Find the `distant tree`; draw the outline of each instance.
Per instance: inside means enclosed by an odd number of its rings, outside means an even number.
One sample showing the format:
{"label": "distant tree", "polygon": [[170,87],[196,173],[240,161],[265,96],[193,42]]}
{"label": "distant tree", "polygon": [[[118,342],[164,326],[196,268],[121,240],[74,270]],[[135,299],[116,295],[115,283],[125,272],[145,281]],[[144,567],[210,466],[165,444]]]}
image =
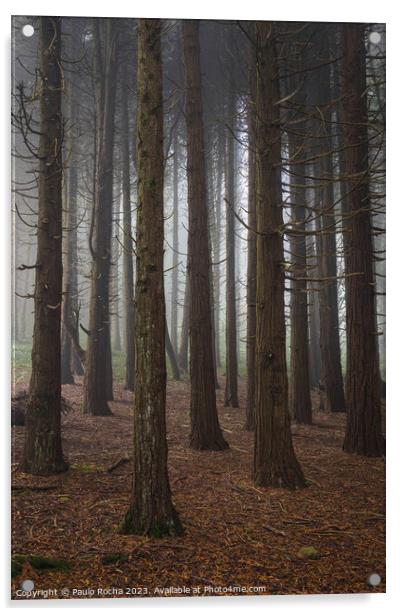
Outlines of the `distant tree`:
{"label": "distant tree", "polygon": [[122,69],[121,92],[121,133],[122,145],[122,194],[123,216],[123,266],[125,309],[125,329],[126,337],[125,370],[125,388],[131,391],[134,391],[135,357],[135,324],[134,291],[133,245],[132,228],[131,199],[130,174],[130,145],[128,99],[127,63],[124,63]]}
{"label": "distant tree", "polygon": [[135,334],[136,346],[136,362],[134,410],[133,484],[130,505],[122,526],[122,531],[127,534],[138,533],[156,537],[179,534],[183,531],[172,502],[168,476],[167,461],[166,421],[165,307],[163,257],[164,227],[163,204],[163,179],[164,171],[163,156],[163,111],[161,33],[161,21],[156,19],[139,19],[138,24],[138,87],[137,148],[138,198],[136,234],[136,282],[135,297],[137,321]]}
{"label": "distant tree", "polygon": [[40,111],[38,204],[36,276],[35,281],[34,308],[35,314],[32,353],[32,368],[27,409],[23,458],[21,468],[25,472],[37,475],[46,475],[67,470],[68,466],[63,457],[61,434],[61,319],[62,285],[62,149],[63,141],[61,51],[61,19],[57,17],[40,17],[40,47],[39,51],[40,65]]}
{"label": "distant tree", "polygon": [[247,264],[247,393],[245,429],[251,431],[255,429],[255,372],[256,330],[256,261],[257,255],[256,248],[257,244],[256,227],[256,113],[256,81],[255,58],[255,50],[253,46],[250,55],[250,94],[248,104],[248,138],[249,142],[248,159],[248,211]]}
{"label": "distant tree", "polygon": [[256,485],[263,486],[284,487],[293,489],[305,486],[304,476],[293,449],[288,404],[288,387],[286,361],[286,340],[284,306],[283,235],[281,172],[281,128],[279,120],[279,88],[274,25],[269,22],[256,22],[257,82],[256,116],[257,120],[257,185],[256,208],[257,232],[257,280],[256,303],[256,418],[254,464],[254,480]]}
{"label": "distant tree", "polygon": [[228,447],[220,429],[216,405],[216,401],[212,341],[209,246],[208,237],[208,218],[204,150],[199,42],[199,24],[197,20],[183,20],[183,39],[185,74],[186,102],[185,108],[187,131],[187,167],[189,222],[188,239],[188,259],[190,322],[190,369],[191,391],[191,427],[190,446],[195,449],[206,450],[221,450]]}
{"label": "distant tree", "polygon": [[373,268],[373,252],[371,222],[369,180],[367,93],[365,57],[364,25],[359,24],[344,24],[342,28],[342,45],[343,51],[341,104],[347,193],[344,203],[344,226],[348,239],[345,253],[346,291],[347,365],[347,421],[343,450],[367,456],[382,456],[385,452],[385,440],[382,433],[381,422],[380,379],[377,346],[377,330],[375,308],[375,284]]}
{"label": "distant tree", "polygon": [[115,126],[116,76],[117,70],[117,27],[113,19],[107,19],[106,24],[106,52],[102,54],[100,27],[99,20],[95,20],[94,32],[96,76],[98,85],[97,92],[97,147],[93,222],[89,240],[92,259],[91,290],[88,345],[86,355],[83,398],[83,412],[92,415],[110,415],[111,411],[107,402],[112,398],[111,385],[110,299],[109,294],[111,259],[112,213],[113,197],[113,150]]}
{"label": "distant tree", "polygon": [[235,127],[236,99],[233,90],[233,84],[229,83],[228,104],[228,127],[226,139],[225,197],[226,207],[226,379],[224,404],[238,409],[238,374],[236,320],[236,292],[235,269],[235,188],[234,174],[235,154],[235,141],[233,133]]}

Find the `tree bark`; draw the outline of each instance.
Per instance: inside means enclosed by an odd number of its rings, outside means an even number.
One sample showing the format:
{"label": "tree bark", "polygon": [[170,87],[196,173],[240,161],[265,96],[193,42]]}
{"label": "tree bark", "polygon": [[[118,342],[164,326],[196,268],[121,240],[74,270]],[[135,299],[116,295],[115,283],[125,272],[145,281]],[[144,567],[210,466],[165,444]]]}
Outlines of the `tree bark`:
{"label": "tree bark", "polygon": [[[227,130],[226,145],[225,199],[226,203],[226,379],[224,405],[239,408],[237,379],[238,375],[237,354],[236,313],[236,291],[235,268],[235,218],[234,214],[235,206],[234,163],[234,155],[235,141],[233,136],[235,109],[235,94],[231,91],[229,95],[230,100],[228,114],[228,122],[231,130]],[[230,89],[234,86],[229,84]]]}
{"label": "tree bark", "polygon": [[62,267],[62,151],[63,130],[61,102],[62,85],[61,72],[61,20],[57,17],[40,17],[40,73],[41,79],[40,110],[39,166],[37,249],[34,308],[35,315],[32,354],[32,368],[26,418],[22,471],[36,475],[46,475],[67,470],[68,466],[63,457],[61,434],[61,335]]}
{"label": "tree bark", "polygon": [[290,417],[288,407],[288,387],[286,363],[286,342],[284,302],[283,242],[281,230],[283,224],[282,213],[281,164],[281,132],[278,102],[280,98],[273,24],[269,22],[256,22],[257,79],[257,201],[256,206],[257,228],[257,280],[256,303],[256,419],[254,461],[254,481],[257,486],[285,487],[293,489],[305,486],[303,473],[294,452],[290,428]]}
{"label": "tree bark", "polygon": [[247,263],[247,344],[246,348],[247,374],[247,393],[245,429],[252,432],[255,428],[255,364],[256,342],[256,281],[257,257],[256,248],[257,244],[256,227],[256,77],[254,51],[254,47],[251,54],[250,85],[250,96],[248,105],[248,210]]}
{"label": "tree bark", "polygon": [[[300,163],[291,165],[290,174],[290,188],[292,203],[292,220],[300,235],[291,237],[290,244],[292,266],[291,271],[292,276],[290,313],[291,319],[291,346],[289,403],[290,413],[296,423],[305,424],[312,424],[312,411],[310,389],[309,364],[308,323],[306,248],[305,227],[305,203],[306,193],[304,164]],[[303,156],[303,138],[289,134],[289,159],[295,162]]]}
{"label": "tree bark", "polygon": [[[185,287],[183,305],[183,310],[180,348],[178,358],[178,362],[181,370],[186,373],[188,372],[188,357],[189,335],[189,316],[190,312],[189,299],[190,288],[189,277],[188,271],[187,270],[185,280]],[[188,264],[187,267],[188,270]]]}
{"label": "tree bark", "polygon": [[[337,271],[336,242],[335,225],[333,164],[331,152],[332,148],[331,127],[331,110],[327,107],[331,97],[330,65],[326,64],[318,71],[318,104],[321,108],[322,117],[320,142],[321,146],[321,157],[317,165],[317,175],[321,178],[319,182],[323,184],[320,194],[321,203],[317,220],[320,232],[317,237],[318,243],[318,260],[320,276],[329,280],[322,282],[319,295],[320,303],[320,337],[321,359],[321,385],[323,390],[325,410],[336,412],[345,412],[345,407],[339,334]],[[317,54],[319,58],[321,51],[323,63],[330,54],[328,40],[326,39]]]}
{"label": "tree bark", "polygon": [[137,143],[138,196],[136,236],[136,285],[135,296],[137,320],[135,336],[136,342],[136,365],[134,410],[133,484],[130,505],[122,526],[122,531],[127,534],[143,534],[154,537],[167,535],[174,536],[182,533],[182,526],[172,503],[167,464],[166,417],[165,308],[163,254],[164,228],[163,203],[163,105],[161,39],[161,21],[156,19],[138,19],[138,102]]}
{"label": "tree bark", "polygon": [[123,268],[124,284],[125,306],[125,326],[126,346],[125,369],[125,379],[124,386],[126,390],[134,391],[135,357],[135,325],[134,292],[133,241],[133,235],[131,205],[130,168],[129,128],[128,109],[128,94],[127,71],[127,64],[124,62],[121,86],[121,103],[122,149],[122,185],[123,207]]}
{"label": "tree bark", "polygon": [[186,93],[187,161],[189,219],[188,248],[188,260],[190,319],[190,370],[191,392],[191,427],[190,446],[195,449],[204,450],[221,450],[228,447],[220,429],[217,411],[213,363],[210,287],[210,272],[208,234],[208,218],[204,153],[199,40],[199,24],[197,20],[184,20],[183,25],[183,39]]}
{"label": "tree bark", "polygon": [[171,305],[171,341],[175,355],[178,351],[178,262],[178,252],[179,248],[178,233],[179,207],[179,194],[178,196],[179,180],[178,173],[179,165],[177,126],[174,131],[173,150],[173,216],[172,267],[172,282]]}
{"label": "tree bark", "polygon": [[381,424],[380,377],[378,363],[374,276],[369,187],[367,113],[364,26],[357,24],[343,24],[342,29],[342,43],[344,55],[342,65],[342,95],[341,102],[343,135],[345,150],[345,168],[347,175],[348,196],[344,201],[344,231],[348,237],[345,255],[346,315],[347,339],[347,421],[343,450],[366,456],[382,456],[385,452],[385,440],[382,434]]}
{"label": "tree bark", "polygon": [[[109,295],[113,198],[113,145],[114,141],[117,55],[117,32],[113,20],[107,20],[106,49],[104,70],[98,65],[98,73],[100,73],[101,87],[98,121],[100,127],[97,162],[94,221],[94,237],[89,239],[93,260],[92,267],[88,346],[86,356],[83,397],[83,413],[94,415],[111,415],[108,403],[112,396],[111,352],[110,329],[110,300]],[[100,55],[100,42],[97,36],[98,55]]]}

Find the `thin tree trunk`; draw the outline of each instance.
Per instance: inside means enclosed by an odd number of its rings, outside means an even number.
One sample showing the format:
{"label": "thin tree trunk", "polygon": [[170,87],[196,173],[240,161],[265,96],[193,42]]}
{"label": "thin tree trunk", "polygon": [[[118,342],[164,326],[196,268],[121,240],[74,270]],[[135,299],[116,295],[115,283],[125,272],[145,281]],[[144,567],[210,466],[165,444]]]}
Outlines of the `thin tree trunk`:
{"label": "thin tree trunk", "polygon": [[348,238],[345,259],[347,350],[347,421],[343,450],[367,456],[382,456],[385,452],[385,442],[381,428],[380,378],[378,361],[375,304],[375,287],[369,189],[367,111],[364,28],[361,24],[344,24],[342,28],[342,40],[344,55],[342,66],[342,96],[341,101],[343,136],[345,148],[345,164],[347,176],[348,195],[344,202],[344,231]]}
{"label": "thin tree trunk", "polygon": [[[292,266],[291,271],[292,276],[291,303],[291,357],[289,399],[290,413],[296,423],[305,424],[312,424],[312,411],[310,389],[309,364],[307,284],[306,279],[306,239],[303,233],[305,229],[305,209],[304,205],[306,196],[305,175],[305,164],[293,164],[291,168],[291,179],[292,217],[292,221],[300,234],[291,238],[290,245]],[[289,158],[296,162],[298,158],[303,157],[302,139],[289,134]]]}
{"label": "thin tree trunk", "polygon": [[61,19],[57,17],[40,17],[40,72],[41,80],[40,101],[39,178],[36,275],[34,304],[35,314],[32,354],[32,368],[26,418],[22,471],[36,475],[45,475],[65,471],[69,467],[63,457],[61,433],[61,335],[62,269],[62,145],[63,131],[61,101],[62,84],[61,73]]}
{"label": "thin tree trunk", "polygon": [[169,360],[172,372],[172,378],[177,381],[181,380],[180,371],[177,360],[171,340],[169,333],[168,327],[166,322],[165,329],[166,333],[165,338],[166,353],[167,353]]}
{"label": "thin tree trunk", "polygon": [[[319,296],[320,300],[320,336],[321,358],[321,383],[323,391],[325,409],[334,412],[345,412],[345,404],[341,360],[339,333],[337,274],[336,240],[335,227],[333,163],[331,152],[332,147],[331,128],[331,112],[327,109],[328,103],[331,99],[330,76],[330,65],[325,65],[320,70],[318,75],[319,83],[319,103],[321,103],[322,124],[321,133],[321,157],[317,167],[317,173],[323,186],[320,191],[321,203],[318,221],[321,232],[317,237],[318,241],[318,260],[320,277],[328,280],[322,282]],[[327,58],[329,54],[328,40],[323,43],[323,59]]]}
{"label": "thin tree trunk", "polygon": [[237,360],[236,307],[235,249],[235,218],[234,214],[235,206],[234,161],[234,155],[235,141],[232,133],[234,126],[234,119],[236,107],[234,93],[230,92],[230,97],[228,122],[231,129],[227,131],[226,148],[226,169],[225,178],[226,188],[225,192],[226,210],[226,379],[224,405],[238,408],[238,388],[237,384],[238,370]]}
{"label": "thin tree trunk", "polygon": [[221,450],[228,447],[220,429],[217,411],[213,363],[210,287],[210,267],[208,237],[208,218],[204,153],[199,38],[199,21],[186,19],[183,23],[183,39],[186,93],[187,160],[188,194],[189,214],[188,259],[190,310],[190,368],[191,390],[191,427],[190,446],[195,449],[204,450]]}
{"label": "thin tree trunk", "polygon": [[[94,415],[111,415],[108,403],[113,394],[112,385],[109,289],[111,257],[111,240],[113,197],[113,154],[117,61],[117,37],[116,24],[111,20],[107,20],[106,51],[104,73],[100,66],[97,73],[101,73],[101,88],[98,122],[100,126],[97,162],[95,204],[95,220],[94,237],[89,239],[93,259],[92,268],[89,331],[85,370],[83,398],[83,413]],[[97,36],[99,56],[100,41]]]}
{"label": "thin tree trunk", "polygon": [[284,487],[294,489],[305,485],[304,476],[293,449],[288,406],[288,389],[286,359],[286,339],[284,305],[283,239],[280,231],[283,225],[282,208],[278,206],[282,201],[281,178],[281,129],[279,121],[279,88],[273,23],[268,22],[256,22],[257,78],[257,200],[256,206],[257,228],[256,351],[256,419],[254,461],[254,482],[259,486]]}
{"label": "thin tree trunk", "polygon": [[137,314],[136,333],[136,366],[134,412],[133,482],[130,505],[122,526],[122,531],[127,534],[144,534],[158,538],[165,535],[175,536],[182,533],[182,527],[172,502],[167,467],[166,419],[165,308],[163,258],[164,225],[163,208],[163,115],[161,33],[161,21],[156,19],[139,19],[138,24],[138,137],[137,144],[138,200],[136,236],[136,308]]}
{"label": "thin tree trunk", "polygon": [[172,247],[173,251],[172,262],[172,282],[171,305],[171,341],[175,353],[178,353],[178,261],[178,252],[179,248],[178,237],[179,203],[178,191],[179,185],[178,169],[179,171],[179,160],[178,145],[177,126],[174,131],[173,150],[173,238]]}
{"label": "thin tree trunk", "polygon": [[181,341],[178,359],[179,366],[182,371],[188,373],[188,358],[189,336],[189,318],[190,310],[189,312],[190,305],[189,298],[190,290],[189,275],[187,271],[185,279],[185,288],[183,304],[183,316],[182,320]]}
{"label": "thin tree trunk", "polygon": [[123,268],[124,284],[125,306],[125,327],[126,345],[125,368],[125,381],[124,386],[126,390],[134,391],[135,357],[135,322],[134,289],[133,244],[133,237],[131,203],[130,172],[130,155],[129,136],[128,101],[127,64],[124,62],[121,86],[121,103],[122,149],[122,186],[123,208]]}
{"label": "thin tree trunk", "polygon": [[256,150],[256,74],[254,61],[254,47],[251,55],[250,96],[248,106],[248,137],[249,141],[248,148],[248,213],[247,262],[247,344],[246,350],[247,354],[247,393],[245,429],[252,432],[255,428],[255,364],[256,342],[256,271],[257,265],[256,261],[257,255],[256,250],[257,240],[255,232],[256,228]]}

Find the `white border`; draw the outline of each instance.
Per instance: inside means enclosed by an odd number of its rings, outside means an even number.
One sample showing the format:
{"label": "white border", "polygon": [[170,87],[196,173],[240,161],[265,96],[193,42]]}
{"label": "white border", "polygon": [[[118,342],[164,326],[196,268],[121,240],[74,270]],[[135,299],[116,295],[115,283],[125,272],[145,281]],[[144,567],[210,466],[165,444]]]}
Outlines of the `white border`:
{"label": "white border", "polygon": [[[402,19],[395,2],[388,0],[336,0],[330,3],[308,0],[287,0],[283,2],[264,0],[223,1],[204,0],[198,4],[176,0],[144,2],[114,0],[110,3],[88,2],[74,0],[58,5],[53,0],[9,1],[2,2],[0,23],[2,51],[0,99],[2,132],[0,159],[2,198],[0,209],[0,263],[2,294],[0,309],[2,329],[0,359],[0,390],[2,398],[3,471],[1,475],[3,489],[1,530],[3,534],[0,584],[3,607],[19,611],[60,608],[79,612],[97,609],[123,609],[161,611],[166,615],[185,610],[206,610],[216,612],[228,609],[235,614],[250,608],[261,614],[279,610],[284,614],[338,614],[341,610],[347,613],[381,616],[381,611],[395,609],[400,602],[402,537],[401,479],[399,471],[401,467],[402,409],[399,403],[402,375],[400,321],[402,302],[400,286],[402,280],[400,251],[402,224],[402,189],[398,180],[401,173],[401,39]],[[388,161],[387,272],[388,294],[387,319],[387,388],[387,451],[388,459],[387,482],[387,595],[335,595],[239,598],[115,600],[10,602],[8,556],[10,518],[7,504],[9,499],[9,390],[10,356],[9,334],[10,322],[10,216],[9,212],[10,146],[9,92],[10,88],[10,15],[55,14],[56,10],[63,15],[93,15],[137,17],[264,19],[286,20],[387,22],[387,113]]]}

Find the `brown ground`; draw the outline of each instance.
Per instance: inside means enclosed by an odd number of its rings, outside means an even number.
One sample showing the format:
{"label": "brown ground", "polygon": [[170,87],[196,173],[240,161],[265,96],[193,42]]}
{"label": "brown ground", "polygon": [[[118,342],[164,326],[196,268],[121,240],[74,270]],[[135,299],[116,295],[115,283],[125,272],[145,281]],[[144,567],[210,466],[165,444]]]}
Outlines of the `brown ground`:
{"label": "brown ground", "polygon": [[[108,466],[130,451],[132,439],[131,396],[118,387],[112,408],[115,416],[106,418],[82,416],[79,409],[81,385],[65,386],[62,393],[75,407],[63,419],[64,449],[72,467],[66,474],[44,478],[33,478],[16,470],[21,451],[24,427],[13,428],[13,552],[65,558],[73,565],[69,572],[38,572],[25,563],[22,575],[13,580],[13,598],[23,579],[33,579],[36,589],[61,588],[75,589],[119,589],[134,588],[132,594],[156,595],[155,588],[200,587],[199,594],[212,594],[204,586],[265,586],[268,594],[385,592],[385,491],[384,459],[365,459],[341,452],[345,420],[344,414],[315,413],[313,427],[293,426],[295,448],[310,484],[306,490],[291,492],[281,489],[256,489],[250,479],[254,436],[243,430],[245,389],[240,385],[242,409],[225,409],[222,404],[222,392],[218,392],[220,421],[231,449],[224,452],[195,452],[186,447],[189,430],[189,384],[169,382],[167,410],[170,478],[174,501],[186,531],[184,536],[174,539],[152,539],[122,536],[117,531],[127,506],[131,483],[130,464],[125,464],[108,473]],[[297,555],[301,547],[314,546],[319,558],[306,560]],[[379,573],[382,583],[373,589],[366,582],[371,573]],[[106,564],[109,557],[118,553],[120,561]],[[31,490],[30,486],[51,486],[49,490]],[[238,594],[232,587],[226,594]]]}

